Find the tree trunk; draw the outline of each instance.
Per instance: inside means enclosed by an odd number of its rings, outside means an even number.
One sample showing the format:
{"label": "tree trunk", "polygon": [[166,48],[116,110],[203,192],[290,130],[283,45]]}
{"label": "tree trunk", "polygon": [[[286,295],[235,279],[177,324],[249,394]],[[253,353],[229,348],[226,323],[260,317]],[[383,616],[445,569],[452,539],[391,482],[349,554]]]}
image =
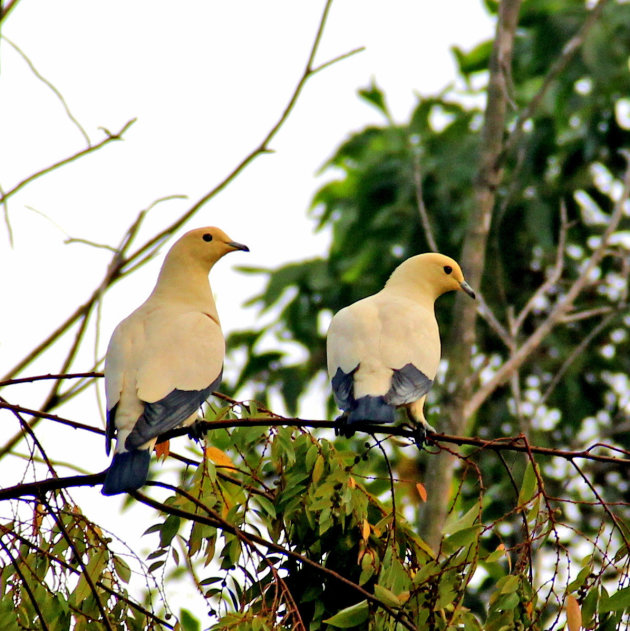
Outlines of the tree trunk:
{"label": "tree trunk", "polygon": [[[480,167],[474,183],[476,202],[465,238],[460,262],[467,280],[474,289],[480,288],[485,264],[485,254],[497,189],[502,177],[500,158],[504,145],[505,122],[510,84],[510,72],[514,38],[521,0],[503,0],[500,5],[495,39],[491,59],[486,112],[480,147]],[[446,378],[447,400],[438,431],[461,435],[466,429],[465,404],[471,392],[471,356],[475,338],[476,304],[466,296],[458,295],[455,302],[453,322],[446,347],[449,364]],[[434,550],[438,550],[442,530],[452,496],[451,491],[455,461],[454,457],[445,451],[429,459],[425,484],[428,497],[420,516],[420,534]]]}

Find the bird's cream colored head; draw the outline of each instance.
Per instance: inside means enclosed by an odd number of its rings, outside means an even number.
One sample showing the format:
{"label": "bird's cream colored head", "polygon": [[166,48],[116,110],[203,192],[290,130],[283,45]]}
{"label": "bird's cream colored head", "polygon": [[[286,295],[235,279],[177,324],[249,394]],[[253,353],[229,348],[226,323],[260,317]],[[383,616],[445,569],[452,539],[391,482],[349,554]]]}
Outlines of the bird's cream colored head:
{"label": "bird's cream colored head", "polygon": [[208,278],[208,273],[216,262],[227,253],[238,250],[249,251],[248,246],[232,241],[221,229],[214,227],[205,227],[189,231],[176,241],[167,254],[163,263],[153,294],[157,296],[195,296],[203,294],[207,297],[211,294]]}
{"label": "bird's cream colored head", "polygon": [[453,258],[437,253],[426,253],[408,258],[395,269],[385,287],[390,288],[401,289],[410,295],[412,294],[425,296],[433,301],[445,292],[460,290],[465,292],[474,299],[475,293],[465,280],[460,266]]}
{"label": "bird's cream colored head", "polygon": [[226,254],[236,250],[249,251],[248,247],[230,239],[227,234],[217,227],[205,227],[192,230],[186,233],[172,246],[165,259],[165,265],[168,260],[179,261],[187,265],[200,264],[208,271],[218,260]]}

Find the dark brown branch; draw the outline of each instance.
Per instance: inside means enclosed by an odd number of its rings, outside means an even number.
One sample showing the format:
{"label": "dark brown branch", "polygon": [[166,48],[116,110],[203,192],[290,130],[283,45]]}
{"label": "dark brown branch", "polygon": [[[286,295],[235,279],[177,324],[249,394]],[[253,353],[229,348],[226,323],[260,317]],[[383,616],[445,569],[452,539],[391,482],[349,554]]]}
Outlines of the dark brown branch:
{"label": "dark brown branch", "polygon": [[[427,432],[427,442],[440,447],[442,443],[473,447],[479,451],[490,450],[497,452],[509,451],[549,457],[558,457],[572,462],[576,459],[607,463],[622,468],[630,467],[630,451],[602,443],[597,443],[583,450],[565,450],[529,445],[523,435],[488,440],[477,437],[467,437]],[[103,483],[106,471],[98,473],[49,479],[22,484],[0,490],[0,501],[30,496],[40,497],[44,494],[54,490],[84,486],[95,486]],[[335,426],[335,421],[301,419],[297,418],[247,418],[210,422],[200,422],[201,427],[206,431],[239,427],[309,427],[315,429],[329,429]],[[373,425],[361,427],[357,423],[357,430],[366,432],[371,435],[381,434],[406,438],[415,443],[415,432],[404,427],[381,425]],[[158,438],[159,442],[187,434],[186,427],[167,432]],[[618,457],[593,453],[597,447],[619,453],[627,457]],[[81,426],[80,430],[86,428],[95,433],[103,433],[103,430]],[[241,484],[239,480],[228,476],[227,482]],[[64,425],[73,423],[64,418]],[[195,464],[187,460],[188,464]]]}

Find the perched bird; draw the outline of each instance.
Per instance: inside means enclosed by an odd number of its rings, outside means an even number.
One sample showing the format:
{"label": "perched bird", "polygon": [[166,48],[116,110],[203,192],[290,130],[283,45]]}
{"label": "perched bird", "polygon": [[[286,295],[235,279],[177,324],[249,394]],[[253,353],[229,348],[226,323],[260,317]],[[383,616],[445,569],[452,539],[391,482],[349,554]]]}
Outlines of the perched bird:
{"label": "perched bird", "polygon": [[415,421],[422,441],[428,429],[433,430],[425,419],[423,409],[426,396],[431,387],[437,371],[441,354],[439,330],[434,311],[435,300],[445,292],[460,289],[475,299],[475,293],[466,282],[458,263],[449,257],[433,252],[410,257],[396,268],[381,291],[340,310],[332,319],[327,335],[327,364],[335,401],[344,414],[338,419],[338,430],[347,437],[354,432],[349,426],[357,422],[394,423],[396,407],[405,407],[410,420]]}
{"label": "perched bird", "polygon": [[249,251],[247,246],[234,242],[222,231],[215,227],[194,229],[182,236],[167,253],[154,290],[144,303],[116,327],[109,344],[105,361],[105,380],[107,411],[106,450],[109,455],[112,437],[116,436],[116,450],[101,492],[106,496],[140,488],[147,479],[151,451],[159,435],[172,428],[190,425],[195,421],[198,409],[220,382],[225,351],[225,342],[208,278],[209,272],[215,263],[227,253],[237,250]]}

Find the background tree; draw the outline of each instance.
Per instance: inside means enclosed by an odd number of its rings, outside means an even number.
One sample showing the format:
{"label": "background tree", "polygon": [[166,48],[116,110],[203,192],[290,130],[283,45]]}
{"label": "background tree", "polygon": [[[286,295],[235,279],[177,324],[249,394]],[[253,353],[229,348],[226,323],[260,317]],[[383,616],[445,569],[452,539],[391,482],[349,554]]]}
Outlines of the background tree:
{"label": "background tree", "polygon": [[[337,149],[327,164],[337,176],[316,193],[311,212],[318,229],[329,228],[333,238],[328,256],[271,270],[245,270],[267,274],[266,289],[251,301],[279,314],[271,325],[234,334],[228,344],[246,349],[247,362],[227,394],[253,398],[244,403],[225,395],[205,415],[211,429],[204,444],[174,459],[181,463],[178,487],[155,482],[133,499],[159,511],[150,529],[160,540],[146,561],[125,551],[82,514],[67,489],[102,482],[102,474],[59,479],[33,429],[36,421],[69,423],[82,431],[100,431],[50,413],[89,382],[63,389],[70,375],[59,376],[44,406],[36,412],[2,400],[19,422],[34,459],[43,459],[51,478],[0,491],[0,501],[12,502],[14,518],[2,525],[0,619],[6,628],[200,628],[199,615],[181,612],[176,623],[159,592],[184,574],[207,601],[214,629],[343,628],[473,629],[578,627],[627,629],[630,607],[628,486],[628,338],[627,281],[630,262],[627,236],[630,171],[623,153],[629,142],[630,10],[626,4],[602,0],[590,9],[579,2],[505,2],[486,5],[497,14],[497,36],[470,51],[454,50],[468,93],[421,97],[409,122],[395,124],[379,87],[371,84],[360,95],[383,113],[384,125],[359,131]],[[443,372],[431,395],[429,421],[441,432],[477,437],[433,435],[433,443],[419,456],[407,431],[388,427],[349,440],[324,437],[332,422],[284,418],[269,409],[271,392],[281,392],[290,415],[324,368],[324,325],[331,312],[379,289],[398,261],[429,248],[456,255],[481,298],[479,308],[446,296],[437,306],[445,337]],[[170,226],[134,250],[131,246],[144,213],[131,226],[93,298],[48,339],[50,344],[73,323],[84,323],[104,291],[123,273],[132,271],[225,183],[219,185]],[[302,346],[308,360],[293,366],[281,350],[287,339]],[[236,168],[230,179],[267,147],[276,125],[265,142]],[[315,68],[312,55],[290,106]],[[83,338],[79,332],[61,372],[65,372]],[[146,576],[147,591],[137,598],[137,574]],[[17,375],[41,351],[39,347],[14,370]],[[275,335],[274,352],[260,350]]]}

